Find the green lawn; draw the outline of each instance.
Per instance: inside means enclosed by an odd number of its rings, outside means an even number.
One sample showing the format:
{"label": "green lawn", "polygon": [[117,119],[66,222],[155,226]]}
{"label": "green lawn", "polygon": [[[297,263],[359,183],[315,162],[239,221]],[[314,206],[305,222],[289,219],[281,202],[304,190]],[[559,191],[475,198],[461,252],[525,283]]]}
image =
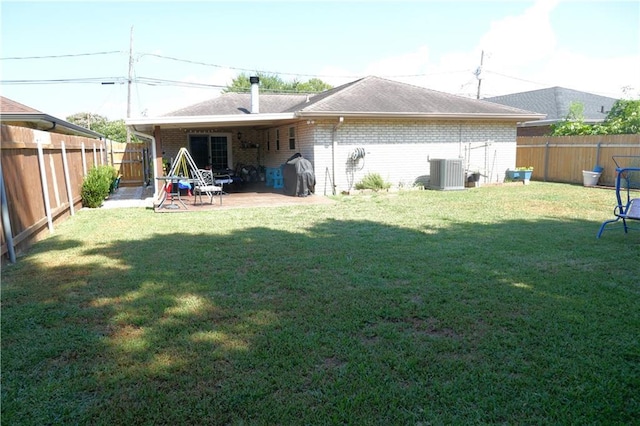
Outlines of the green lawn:
{"label": "green lawn", "polygon": [[333,205],[161,214],[142,209],[82,210],[2,272],[2,425],[83,424],[227,424],[236,425],[347,424],[351,425],[506,424],[632,424],[640,417],[640,232],[612,229],[595,239],[601,221],[613,218],[614,191],[532,181],[530,185],[484,187],[463,191],[416,191],[342,197]]}

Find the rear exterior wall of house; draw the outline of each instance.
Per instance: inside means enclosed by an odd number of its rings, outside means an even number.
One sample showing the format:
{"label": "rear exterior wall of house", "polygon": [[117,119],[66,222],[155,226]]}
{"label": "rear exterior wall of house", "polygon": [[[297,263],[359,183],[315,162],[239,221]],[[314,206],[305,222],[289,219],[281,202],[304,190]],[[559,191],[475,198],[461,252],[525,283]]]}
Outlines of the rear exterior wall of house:
{"label": "rear exterior wall of house", "polygon": [[262,139],[263,157],[262,165],[269,167],[278,167],[284,163],[293,155],[299,153],[305,158],[313,163],[314,159],[313,139],[314,129],[312,123],[306,120],[302,120],[297,122],[270,128],[263,131]]}
{"label": "rear exterior wall of house", "polygon": [[[251,129],[225,128],[219,129],[193,129],[189,130],[179,129],[162,129],[160,134],[159,149],[158,153],[165,159],[170,161],[176,157],[180,148],[185,148],[190,149],[189,144],[189,135],[224,135],[231,139],[231,151],[228,167],[234,169],[237,164],[241,164],[257,166],[260,157],[263,149],[262,138],[262,133]],[[243,148],[243,143],[249,143],[253,145],[248,148]],[[238,138],[238,132],[242,133],[240,141]]]}
{"label": "rear exterior wall of house", "polygon": [[[313,160],[317,180],[316,193],[330,195],[335,182],[336,192],[353,190],[356,184],[368,173],[377,173],[394,187],[409,187],[419,183],[427,183],[430,170],[430,159],[445,158],[449,159],[462,158],[465,169],[481,172],[483,183],[503,181],[506,170],[515,166],[516,150],[516,124],[512,122],[470,121],[370,120],[348,118],[334,131],[337,120],[317,120],[314,124],[313,143],[314,147]],[[365,156],[355,162],[349,159],[356,148],[364,148]],[[335,174],[333,171],[333,137],[338,145],[335,154]]]}
{"label": "rear exterior wall of house", "polygon": [[[242,128],[242,141],[236,139],[238,129],[213,130],[231,135],[232,141],[232,167],[239,163],[258,166],[278,167],[294,154],[299,153],[312,162],[316,178],[316,194],[331,195],[335,183],[335,192],[351,191],[367,173],[377,173],[394,188],[409,187],[419,183],[427,184],[430,172],[430,159],[445,158],[450,159],[461,158],[466,170],[482,173],[481,183],[502,182],[507,169],[515,167],[516,151],[516,122],[478,121],[431,121],[403,119],[353,119],[347,117],[340,125],[337,119],[308,119],[260,130]],[[163,129],[161,133],[161,148],[166,159],[174,158],[181,147],[188,147],[188,132],[178,129]],[[358,147],[366,155],[356,161],[350,159]],[[260,146],[252,148],[241,148],[244,140]],[[335,138],[336,146],[335,154],[333,147]]]}

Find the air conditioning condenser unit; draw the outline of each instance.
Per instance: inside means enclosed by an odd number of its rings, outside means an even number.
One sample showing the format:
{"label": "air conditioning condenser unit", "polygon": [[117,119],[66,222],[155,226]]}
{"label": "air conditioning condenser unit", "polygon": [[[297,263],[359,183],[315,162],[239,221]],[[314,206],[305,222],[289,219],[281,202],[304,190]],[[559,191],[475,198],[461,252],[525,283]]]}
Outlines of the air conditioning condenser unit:
{"label": "air conditioning condenser unit", "polygon": [[428,186],[429,189],[444,190],[458,190],[465,189],[463,159],[430,159],[430,180]]}

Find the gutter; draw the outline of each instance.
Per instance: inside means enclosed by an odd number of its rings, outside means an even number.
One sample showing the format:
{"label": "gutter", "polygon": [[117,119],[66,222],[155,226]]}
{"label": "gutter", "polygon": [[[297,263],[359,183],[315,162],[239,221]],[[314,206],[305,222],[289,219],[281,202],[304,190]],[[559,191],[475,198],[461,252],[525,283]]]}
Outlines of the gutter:
{"label": "gutter", "polygon": [[221,123],[228,124],[247,124],[283,120],[292,120],[297,118],[296,113],[261,113],[259,114],[245,114],[223,115],[197,116],[172,116],[126,119],[125,123],[133,129],[137,126],[141,127],[146,126],[173,126],[178,127],[191,125],[195,127],[205,124]]}
{"label": "gutter", "polygon": [[443,113],[427,113],[409,112],[405,113],[336,111],[332,112],[314,112],[299,111],[287,113],[271,113],[195,116],[171,116],[125,119],[125,124],[134,130],[143,132],[156,126],[160,126],[164,128],[199,127],[208,125],[221,124],[230,126],[235,125],[269,124],[289,120],[294,120],[304,118],[325,118],[348,117],[354,118],[427,119],[457,120],[464,119],[479,120],[496,119],[520,122],[543,119],[547,116],[543,114],[503,114],[469,113],[465,114],[453,113],[449,114]]}
{"label": "gutter", "polygon": [[466,119],[476,119],[480,120],[493,119],[497,119],[513,121],[524,121],[537,120],[545,118],[546,114],[506,114],[468,113],[418,113],[414,112],[400,113],[376,112],[308,112],[300,111],[296,114],[298,117],[311,118],[319,118],[334,117],[338,116],[356,118],[402,118],[415,119],[419,118],[455,120]]}
{"label": "gutter", "polygon": [[27,122],[37,124],[37,130],[46,131],[50,132],[56,129],[59,133],[92,138],[97,139],[104,139],[106,136],[77,125],[46,114],[22,113],[5,113],[0,115],[0,121],[5,122]]}

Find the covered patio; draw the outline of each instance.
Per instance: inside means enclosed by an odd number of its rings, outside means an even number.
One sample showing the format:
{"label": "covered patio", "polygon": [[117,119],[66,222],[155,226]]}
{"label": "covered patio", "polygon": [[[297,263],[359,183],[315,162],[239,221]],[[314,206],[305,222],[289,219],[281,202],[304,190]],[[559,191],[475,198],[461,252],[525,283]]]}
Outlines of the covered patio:
{"label": "covered patio", "polygon": [[[121,187],[105,201],[103,208],[136,207],[143,207],[153,209],[158,213],[181,213],[203,211],[211,211],[258,207],[275,207],[284,206],[330,204],[336,202],[328,197],[320,195],[312,195],[305,197],[296,197],[285,195],[281,190],[266,186],[264,182],[245,183],[240,187],[232,189],[222,196],[222,205],[220,205],[220,197],[216,194],[211,205],[207,196],[203,194],[203,204],[200,203],[200,198],[196,201],[193,195],[181,195],[181,199],[185,206],[176,200],[173,201],[180,208],[157,208],[159,202],[153,198],[153,187]],[[165,206],[171,202],[167,200]]]}

